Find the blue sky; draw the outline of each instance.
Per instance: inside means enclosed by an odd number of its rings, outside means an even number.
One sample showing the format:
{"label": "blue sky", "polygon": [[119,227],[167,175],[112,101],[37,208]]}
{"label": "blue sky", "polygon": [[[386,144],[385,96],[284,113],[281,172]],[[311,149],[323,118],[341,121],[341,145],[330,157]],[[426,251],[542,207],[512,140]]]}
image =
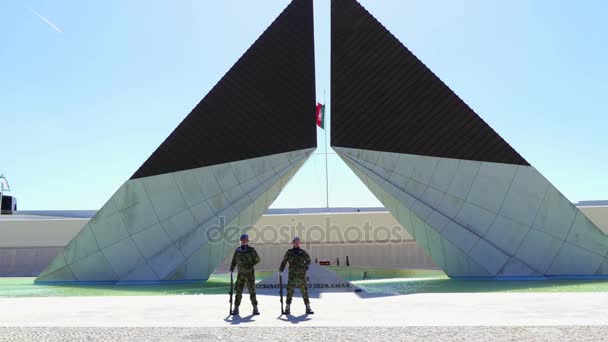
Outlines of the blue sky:
{"label": "blue sky", "polygon": [[[22,209],[97,209],[141,164],[286,6],[287,0],[250,1],[246,0],[146,0],[69,1],[65,0],[5,0],[0,3],[0,172],[6,175]],[[529,161],[572,201],[608,198],[607,126],[608,62],[608,3],[604,1],[540,1],[424,0],[361,0],[361,3]],[[325,207],[325,155],[314,155],[279,197],[272,207]],[[334,154],[328,156],[330,206],[375,206],[380,204]],[[329,84],[329,0],[315,0],[317,99],[322,102],[324,89],[331,115]],[[324,132],[319,130],[319,152],[324,152]]]}

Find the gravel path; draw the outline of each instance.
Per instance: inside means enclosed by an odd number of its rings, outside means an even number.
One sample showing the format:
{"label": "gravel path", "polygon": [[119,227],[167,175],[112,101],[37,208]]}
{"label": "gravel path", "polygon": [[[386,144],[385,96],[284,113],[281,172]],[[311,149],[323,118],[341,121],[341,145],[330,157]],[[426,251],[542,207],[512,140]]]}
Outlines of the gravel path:
{"label": "gravel path", "polygon": [[46,341],[50,342],[61,341],[143,341],[154,342],[201,341],[299,341],[409,341],[531,341],[603,341],[608,335],[608,327],[600,326],[587,326],[563,327],[558,327],[310,327],[260,328],[256,327],[206,328],[0,328],[0,341],[20,342],[25,341]]}

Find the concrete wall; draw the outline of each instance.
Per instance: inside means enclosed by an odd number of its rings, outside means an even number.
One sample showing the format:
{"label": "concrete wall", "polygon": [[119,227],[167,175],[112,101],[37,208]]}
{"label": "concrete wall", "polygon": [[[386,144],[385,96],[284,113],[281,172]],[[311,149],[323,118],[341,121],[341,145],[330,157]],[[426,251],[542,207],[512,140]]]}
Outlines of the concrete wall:
{"label": "concrete wall", "polygon": [[[437,268],[430,258],[388,212],[364,212],[358,213],[304,214],[264,215],[250,232],[251,243],[258,251],[262,259],[258,269],[277,269],[285,251],[290,247],[290,241],[293,235],[299,235],[305,243],[304,247],[309,251],[313,259],[328,260],[335,264],[338,257],[343,266],[348,255],[352,266],[398,268]],[[82,228],[89,220],[82,218],[65,218],[30,216],[1,216],[0,221],[0,276],[37,276],[55,256]],[[608,232],[608,206],[580,207],[580,209],[604,232]],[[231,256],[228,256],[218,269],[222,270],[227,269]]]}
{"label": "concrete wall", "polygon": [[603,232],[608,234],[608,206],[587,206],[583,207],[578,207],[592,222],[596,224],[596,226],[602,230]]}
{"label": "concrete wall", "polygon": [[[291,240],[293,236],[299,236],[313,259],[326,260],[335,265],[340,258],[340,264],[344,265],[348,255],[351,266],[401,268],[437,268],[428,255],[419,247],[413,239],[388,212],[368,213],[297,214],[291,215],[264,215],[258,222],[254,228],[249,231],[251,245],[255,247],[258,251],[262,260],[256,269],[277,269],[286,250],[291,248]],[[224,270],[228,268],[232,256],[228,256],[221,265],[219,269]]]}
{"label": "concrete wall", "polygon": [[4,277],[17,276],[37,276],[57,254],[82,228],[89,219],[54,218],[42,219],[33,217],[3,216],[0,220],[0,276]]}

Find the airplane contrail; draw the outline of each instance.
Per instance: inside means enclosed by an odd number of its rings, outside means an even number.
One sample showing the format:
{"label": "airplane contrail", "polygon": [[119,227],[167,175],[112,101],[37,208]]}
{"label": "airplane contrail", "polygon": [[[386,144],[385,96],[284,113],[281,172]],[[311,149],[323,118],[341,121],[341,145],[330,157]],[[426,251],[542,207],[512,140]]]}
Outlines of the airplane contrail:
{"label": "airplane contrail", "polygon": [[41,15],[33,9],[30,8],[31,11],[37,16],[41,19],[56,31],[60,33],[63,33],[63,31],[50,21]]}

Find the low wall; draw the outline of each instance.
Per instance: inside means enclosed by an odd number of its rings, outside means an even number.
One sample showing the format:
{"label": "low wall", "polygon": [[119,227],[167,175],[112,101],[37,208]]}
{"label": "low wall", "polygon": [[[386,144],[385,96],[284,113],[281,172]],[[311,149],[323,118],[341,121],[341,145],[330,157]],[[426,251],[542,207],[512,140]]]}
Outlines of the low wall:
{"label": "low wall", "polygon": [[43,219],[29,216],[13,217],[4,216],[0,221],[0,277],[37,276],[44,269],[57,254],[85,225],[88,219],[55,218]]}
{"label": "low wall", "polygon": [[[332,265],[336,265],[339,259],[340,265],[345,265],[347,255],[351,266],[395,268],[437,268],[430,257],[421,249],[407,232],[389,212],[376,212],[350,213],[264,215],[249,233],[251,245],[255,247],[262,261],[256,268],[260,270],[273,270],[278,268],[286,250],[291,248],[291,238],[297,235],[302,239],[304,248],[308,251],[312,258],[321,261],[330,261]],[[224,261],[217,269],[221,271],[228,269],[232,256],[228,255]]]}
{"label": "low wall", "polygon": [[[340,258],[340,265],[345,265],[347,255],[351,266],[387,268],[437,268],[431,259],[388,212],[352,212],[348,213],[325,213],[317,214],[305,213],[264,215],[250,232],[251,243],[258,251],[262,260],[257,270],[273,270],[277,268],[285,252],[290,246],[291,236],[300,235],[313,260],[330,260],[333,266]],[[0,276],[37,276],[55,256],[80,230],[87,222],[89,218],[68,218],[20,215],[0,218]],[[580,208],[604,233],[608,233],[608,206],[586,206]],[[218,269],[223,271],[228,268],[231,257],[229,254]]]}
{"label": "low wall", "polygon": [[608,206],[587,206],[583,207],[578,207],[593,223],[605,233],[608,234]]}

